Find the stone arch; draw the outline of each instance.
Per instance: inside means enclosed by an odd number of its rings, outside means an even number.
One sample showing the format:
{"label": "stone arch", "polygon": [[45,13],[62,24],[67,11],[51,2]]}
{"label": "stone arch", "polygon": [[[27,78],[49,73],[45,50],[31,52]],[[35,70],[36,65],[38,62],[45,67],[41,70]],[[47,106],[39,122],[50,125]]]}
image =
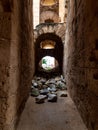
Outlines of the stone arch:
{"label": "stone arch", "polygon": [[37,26],[34,32],[34,42],[36,42],[36,40],[40,35],[48,33],[53,33],[58,36],[61,37],[63,44],[65,41],[65,30],[66,24],[61,23],[57,24],[53,24],[55,23],[51,24],[41,24]]}
{"label": "stone arch", "polygon": [[46,12],[42,12],[40,17],[40,21],[41,23],[45,23],[45,20],[50,19],[54,21],[54,23],[59,23],[60,20],[58,15],[56,15],[58,14],[52,11],[44,11]]}
{"label": "stone arch", "polygon": [[[41,70],[45,70],[46,72],[49,72],[49,71],[54,71],[55,69],[59,68],[59,65],[58,62],[55,57],[52,56],[46,56],[41,59],[39,62],[39,70],[41,69]],[[52,61],[54,61],[54,62],[51,62],[51,64],[53,64],[53,66],[51,66],[51,68],[49,68],[49,70],[48,70],[48,68],[46,67],[46,65],[42,66],[42,64],[44,64],[48,62],[45,59],[49,60],[48,59],[52,59]],[[44,61],[43,61],[44,58]],[[43,63],[44,62],[44,63]]]}
{"label": "stone arch", "polygon": [[[63,74],[62,73],[63,59],[63,46],[62,39],[60,37],[53,33],[45,33],[47,34],[43,34],[39,36],[36,40],[35,45],[35,58],[36,56],[35,63],[35,73],[39,73],[38,69],[39,61],[45,56],[51,56],[56,57],[54,58],[58,61],[59,65],[59,73]],[[40,47],[40,43],[45,40],[48,40],[46,39],[50,40],[55,41],[56,45],[55,44],[55,49],[41,49]]]}

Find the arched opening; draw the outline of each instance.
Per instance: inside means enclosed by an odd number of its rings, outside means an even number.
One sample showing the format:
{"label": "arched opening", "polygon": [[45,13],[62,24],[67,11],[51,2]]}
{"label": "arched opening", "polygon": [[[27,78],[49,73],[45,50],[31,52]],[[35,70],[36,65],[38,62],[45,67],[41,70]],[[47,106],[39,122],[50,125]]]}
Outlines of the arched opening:
{"label": "arched opening", "polygon": [[42,41],[40,44],[40,47],[43,49],[55,49],[55,45],[56,43],[54,41],[50,40],[44,40],[46,41]]}
{"label": "arched opening", "polygon": [[57,12],[49,10],[47,10],[42,12],[41,11],[40,18],[40,23],[51,22],[55,23],[59,23],[60,22],[60,18]]}
{"label": "arched opening", "polygon": [[[61,38],[53,33],[45,33],[47,34],[43,34],[39,36],[36,40],[35,45],[35,74],[41,74],[42,76],[42,73],[49,73],[49,74],[51,73],[55,75],[56,74],[62,74],[63,62],[63,44]],[[43,68],[42,65],[43,58],[43,57],[47,57],[47,56],[53,57],[55,62],[55,65],[53,62],[53,66],[56,66],[52,68],[52,65],[50,68],[52,69],[49,69],[49,71],[45,71],[47,70]],[[50,62],[49,57],[48,57],[48,61]],[[43,65],[43,66],[47,66],[45,65]],[[40,63],[40,67],[39,65]]]}
{"label": "arched opening", "polygon": [[41,4],[44,6],[51,6],[57,3],[57,1],[55,0],[41,0]]}
{"label": "arched opening", "polygon": [[57,68],[55,67],[58,67],[58,62],[55,58],[55,57],[50,56],[46,56],[42,58],[39,63],[39,68],[43,69],[42,70],[47,72],[52,71]]}
{"label": "arched opening", "polygon": [[46,18],[45,23],[54,23],[54,20],[50,19],[47,19]]}

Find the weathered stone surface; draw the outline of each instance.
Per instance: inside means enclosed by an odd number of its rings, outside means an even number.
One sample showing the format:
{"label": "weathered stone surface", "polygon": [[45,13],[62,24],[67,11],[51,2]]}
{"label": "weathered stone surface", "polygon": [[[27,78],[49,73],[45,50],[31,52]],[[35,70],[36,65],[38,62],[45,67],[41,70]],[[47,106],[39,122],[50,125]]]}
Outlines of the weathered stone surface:
{"label": "weathered stone surface", "polygon": [[0,130],[14,130],[15,128],[16,121],[18,118],[20,114],[23,109],[23,105],[27,98],[29,94],[29,86],[30,86],[34,70],[34,63],[33,54],[32,35],[32,27],[31,29],[32,23],[32,5],[29,5],[28,1],[15,1],[3,0],[5,1],[0,1]]}
{"label": "weathered stone surface", "polygon": [[31,91],[31,96],[34,96],[35,97],[39,95],[40,94],[38,89],[37,88],[33,88]]}
{"label": "weathered stone surface", "polygon": [[57,102],[57,95],[53,94],[48,94],[48,102]]}
{"label": "weathered stone surface", "polygon": [[47,81],[46,84],[55,84],[56,83],[55,79],[51,79]]}
{"label": "weathered stone surface", "polygon": [[45,102],[45,99],[48,97],[45,95],[39,95],[39,96],[35,98],[36,102],[36,103],[40,104]]}
{"label": "weathered stone surface", "polygon": [[60,97],[67,97],[69,95],[65,92],[64,91],[60,92]]}
{"label": "weathered stone surface", "polygon": [[98,51],[97,47],[98,31],[98,15],[95,14],[98,12],[98,1],[93,2],[92,0],[84,0],[80,1],[76,0],[77,1],[70,1],[70,7],[68,16],[66,34],[65,39],[64,51],[65,49],[64,53],[64,74],[70,94],[74,101],[75,101],[76,105],[80,112],[83,119],[89,130],[97,130],[98,128],[98,111],[97,113],[98,107],[98,78],[97,80],[98,66],[97,57],[98,57],[97,53]]}
{"label": "weathered stone surface", "polygon": [[59,77],[55,77],[55,81],[60,81],[62,79]]}
{"label": "weathered stone surface", "polygon": [[57,83],[57,88],[63,90],[67,89],[65,83],[61,81],[57,81],[56,85]]}
{"label": "weathered stone surface", "polygon": [[55,86],[51,87],[46,88],[51,92],[56,92],[57,90]]}
{"label": "weathered stone surface", "polygon": [[43,84],[47,81],[46,80],[45,78],[41,78],[40,82]]}
{"label": "weathered stone surface", "polygon": [[[57,36],[61,37],[61,38],[64,43],[65,39],[65,24],[64,23],[52,24],[47,25],[49,24],[43,24],[45,23],[42,24],[37,26],[36,30],[34,30],[34,41],[36,41],[36,40],[39,36],[39,34],[41,35],[47,33],[55,33]],[[44,31],[41,31],[41,34],[40,34],[40,30],[42,30]],[[50,28],[50,32],[49,31]]]}
{"label": "weathered stone surface", "polygon": [[48,85],[44,84],[42,87],[45,89],[49,88],[48,87]]}
{"label": "weathered stone surface", "polygon": [[50,92],[49,91],[48,89],[42,89],[41,91],[40,89],[40,94],[45,95],[46,95]]}
{"label": "weathered stone surface", "polygon": [[35,81],[32,85],[35,87],[39,86],[38,85]]}

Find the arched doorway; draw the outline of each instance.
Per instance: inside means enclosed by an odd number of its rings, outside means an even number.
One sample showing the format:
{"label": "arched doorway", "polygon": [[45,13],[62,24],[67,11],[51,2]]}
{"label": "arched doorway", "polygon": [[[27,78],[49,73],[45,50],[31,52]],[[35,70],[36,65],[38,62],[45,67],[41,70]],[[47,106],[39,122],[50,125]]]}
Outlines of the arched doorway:
{"label": "arched doorway", "polygon": [[[61,38],[53,33],[45,33],[47,34],[43,34],[39,36],[36,40],[35,45],[35,74],[40,74],[41,72],[41,76],[43,72],[46,73],[50,73],[48,74],[52,73],[52,75],[55,74],[62,74],[63,60],[63,44]],[[40,63],[41,65],[41,62],[42,58],[46,57],[44,56],[49,56],[54,58],[56,63],[57,63],[55,67],[53,68],[55,69],[50,69],[49,71],[45,71],[45,69],[43,69],[43,67],[39,66]],[[40,67],[42,68],[40,69]]]}

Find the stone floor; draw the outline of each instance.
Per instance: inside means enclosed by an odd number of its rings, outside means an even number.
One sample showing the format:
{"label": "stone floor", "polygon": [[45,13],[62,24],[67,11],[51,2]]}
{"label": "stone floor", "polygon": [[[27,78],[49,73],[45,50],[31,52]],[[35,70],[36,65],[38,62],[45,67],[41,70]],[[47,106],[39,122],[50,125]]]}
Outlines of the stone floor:
{"label": "stone floor", "polygon": [[67,96],[69,97],[61,97],[59,96],[60,90],[58,93],[58,97],[59,97],[57,102],[53,103],[45,101],[45,103],[41,104],[36,104],[35,102],[35,98],[30,96],[27,102],[24,110],[21,116],[19,124],[17,130],[87,130],[87,129],[84,124],[75,106],[75,105],[71,99],[69,95]]}

